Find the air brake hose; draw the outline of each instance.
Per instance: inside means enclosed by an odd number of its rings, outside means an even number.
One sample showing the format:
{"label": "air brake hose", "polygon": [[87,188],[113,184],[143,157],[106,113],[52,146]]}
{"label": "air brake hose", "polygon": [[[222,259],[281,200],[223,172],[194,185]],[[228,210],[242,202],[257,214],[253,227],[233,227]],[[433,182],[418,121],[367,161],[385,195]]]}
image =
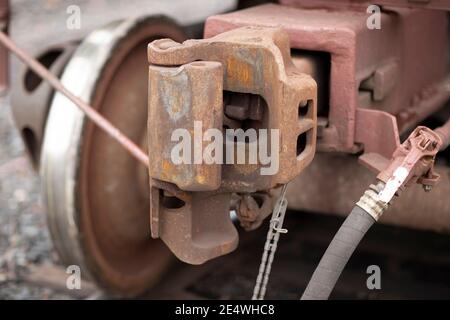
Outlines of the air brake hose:
{"label": "air brake hose", "polygon": [[326,300],[331,293],[338,279],[352,254],[366,233],[370,228],[387,208],[387,204],[379,201],[378,196],[379,191],[383,189],[385,183],[379,182],[376,186],[372,185],[364,194],[348,216],[340,228],[331,242],[314,272],[312,277],[300,300]]}
{"label": "air brake hose", "polygon": [[[450,145],[450,119],[444,125],[434,130],[421,126],[417,127],[403,144],[397,147],[393,155],[393,159],[387,169],[378,175],[380,181],[376,186],[371,185],[355,206],[340,228],[327,249],[313,275],[301,299],[306,300],[321,300],[328,299],[345,266],[359,243],[369,229],[379,218],[384,212],[400,187],[408,182],[418,181],[420,177],[425,177],[436,184],[440,176],[433,173],[433,167],[435,156],[439,150],[443,150]],[[388,177],[386,185],[381,181],[383,175]],[[428,185],[421,182],[425,187]]]}

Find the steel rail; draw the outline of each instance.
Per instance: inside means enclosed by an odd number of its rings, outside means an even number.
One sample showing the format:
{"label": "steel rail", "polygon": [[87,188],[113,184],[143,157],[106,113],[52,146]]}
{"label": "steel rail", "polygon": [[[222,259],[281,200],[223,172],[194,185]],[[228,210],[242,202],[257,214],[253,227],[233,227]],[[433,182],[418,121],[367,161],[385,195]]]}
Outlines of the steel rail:
{"label": "steel rail", "polygon": [[4,32],[0,31],[0,41],[7,49],[13,53],[24,63],[43,79],[50,83],[51,86],[56,90],[60,92],[78,107],[92,121],[111,137],[127,150],[130,154],[147,167],[149,167],[149,159],[147,154],[125,135],[109,121],[100,114],[91,106],[72,93],[49,71],[39,62],[17,46]]}

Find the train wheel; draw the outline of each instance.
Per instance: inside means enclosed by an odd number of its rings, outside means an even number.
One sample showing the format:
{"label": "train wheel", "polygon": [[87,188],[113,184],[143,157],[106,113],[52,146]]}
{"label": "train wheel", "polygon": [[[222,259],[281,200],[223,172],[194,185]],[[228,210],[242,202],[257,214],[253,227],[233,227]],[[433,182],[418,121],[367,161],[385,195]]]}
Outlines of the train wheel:
{"label": "train wheel", "polygon": [[[109,291],[124,296],[135,296],[142,293],[158,281],[173,259],[171,254],[160,241],[150,239],[148,174],[145,167],[137,162],[118,144],[91,123],[70,101],[57,92],[52,101],[46,125],[41,157],[41,172],[44,196],[48,211],[48,223],[55,247],[63,263],[67,265],[79,265],[83,276],[87,275]],[[93,32],[81,43],[64,69],[61,80],[66,87],[95,108],[134,141],[144,148],[146,143],[148,66],[146,52],[148,43],[157,38],[171,38],[177,41],[183,41],[185,37],[181,29],[168,19],[158,17],[116,22]]]}

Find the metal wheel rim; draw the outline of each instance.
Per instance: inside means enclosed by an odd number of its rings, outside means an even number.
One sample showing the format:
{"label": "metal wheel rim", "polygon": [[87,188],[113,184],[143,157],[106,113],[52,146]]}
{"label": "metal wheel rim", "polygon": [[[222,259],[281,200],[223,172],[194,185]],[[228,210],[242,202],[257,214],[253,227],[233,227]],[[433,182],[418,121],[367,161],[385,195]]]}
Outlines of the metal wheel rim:
{"label": "metal wheel rim", "polygon": [[[104,210],[98,210],[94,213],[91,194],[103,189],[93,182],[97,174],[103,179],[107,179],[108,161],[104,167],[96,165],[93,172],[93,164],[101,160],[101,153],[89,152],[94,148],[105,150],[105,146],[111,146],[111,158],[119,158],[128,171],[132,162],[135,168],[141,166],[128,155],[122,153],[119,146],[109,138],[103,136],[69,100],[57,92],[52,100],[46,126],[41,158],[41,171],[44,194],[44,199],[47,205],[49,227],[55,247],[64,265],[76,264],[80,266],[84,276],[88,276],[110,291],[125,296],[134,296],[141,293],[155,283],[170,263],[172,256],[159,241],[150,240],[149,223],[145,224],[148,219],[148,199],[143,198],[140,207],[137,222],[125,220],[128,215],[136,218],[135,207],[123,213],[114,214],[116,210],[112,208],[112,219],[105,219]],[[95,31],[82,42],[67,65],[61,78],[62,83],[70,90],[104,114],[107,103],[118,105],[113,101],[106,101],[115,93],[109,87],[118,86],[116,75],[123,73],[122,62],[136,61],[127,55],[141,54],[142,43],[153,38],[170,37],[178,41],[184,40],[184,35],[174,23],[166,19],[160,17],[117,22]],[[123,121],[119,119],[110,119],[123,130],[131,131],[134,139],[140,140],[145,136],[145,132],[137,135],[129,126],[121,127]],[[135,180],[129,187],[135,189],[144,184]],[[108,244],[101,238],[109,234]],[[103,208],[101,202],[97,200],[97,207]],[[102,223],[99,223],[97,215],[103,217]],[[137,78],[132,73],[130,82]],[[133,230],[140,234],[136,239]],[[114,200],[110,193],[108,200]],[[139,93],[137,100],[143,99]],[[139,246],[134,241],[142,241]],[[123,86],[127,85],[126,77]],[[144,175],[140,171],[139,178]],[[120,233],[128,228],[128,232]],[[139,49],[133,49],[139,44]],[[119,236],[109,236],[114,233]]]}

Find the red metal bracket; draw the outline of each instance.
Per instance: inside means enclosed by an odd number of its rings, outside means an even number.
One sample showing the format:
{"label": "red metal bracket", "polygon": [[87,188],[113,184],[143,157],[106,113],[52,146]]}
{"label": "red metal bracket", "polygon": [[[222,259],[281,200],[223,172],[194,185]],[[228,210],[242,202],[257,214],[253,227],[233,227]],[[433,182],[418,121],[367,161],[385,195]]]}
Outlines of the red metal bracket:
{"label": "red metal bracket", "polygon": [[404,189],[416,182],[423,185],[426,191],[430,191],[432,186],[436,185],[439,180],[439,175],[434,172],[434,162],[436,154],[438,153],[442,144],[442,140],[436,132],[424,126],[418,126],[411,134],[394,152],[389,166],[378,174],[377,178],[385,183],[385,187],[380,193],[380,199],[386,203],[390,202],[395,193]]}

